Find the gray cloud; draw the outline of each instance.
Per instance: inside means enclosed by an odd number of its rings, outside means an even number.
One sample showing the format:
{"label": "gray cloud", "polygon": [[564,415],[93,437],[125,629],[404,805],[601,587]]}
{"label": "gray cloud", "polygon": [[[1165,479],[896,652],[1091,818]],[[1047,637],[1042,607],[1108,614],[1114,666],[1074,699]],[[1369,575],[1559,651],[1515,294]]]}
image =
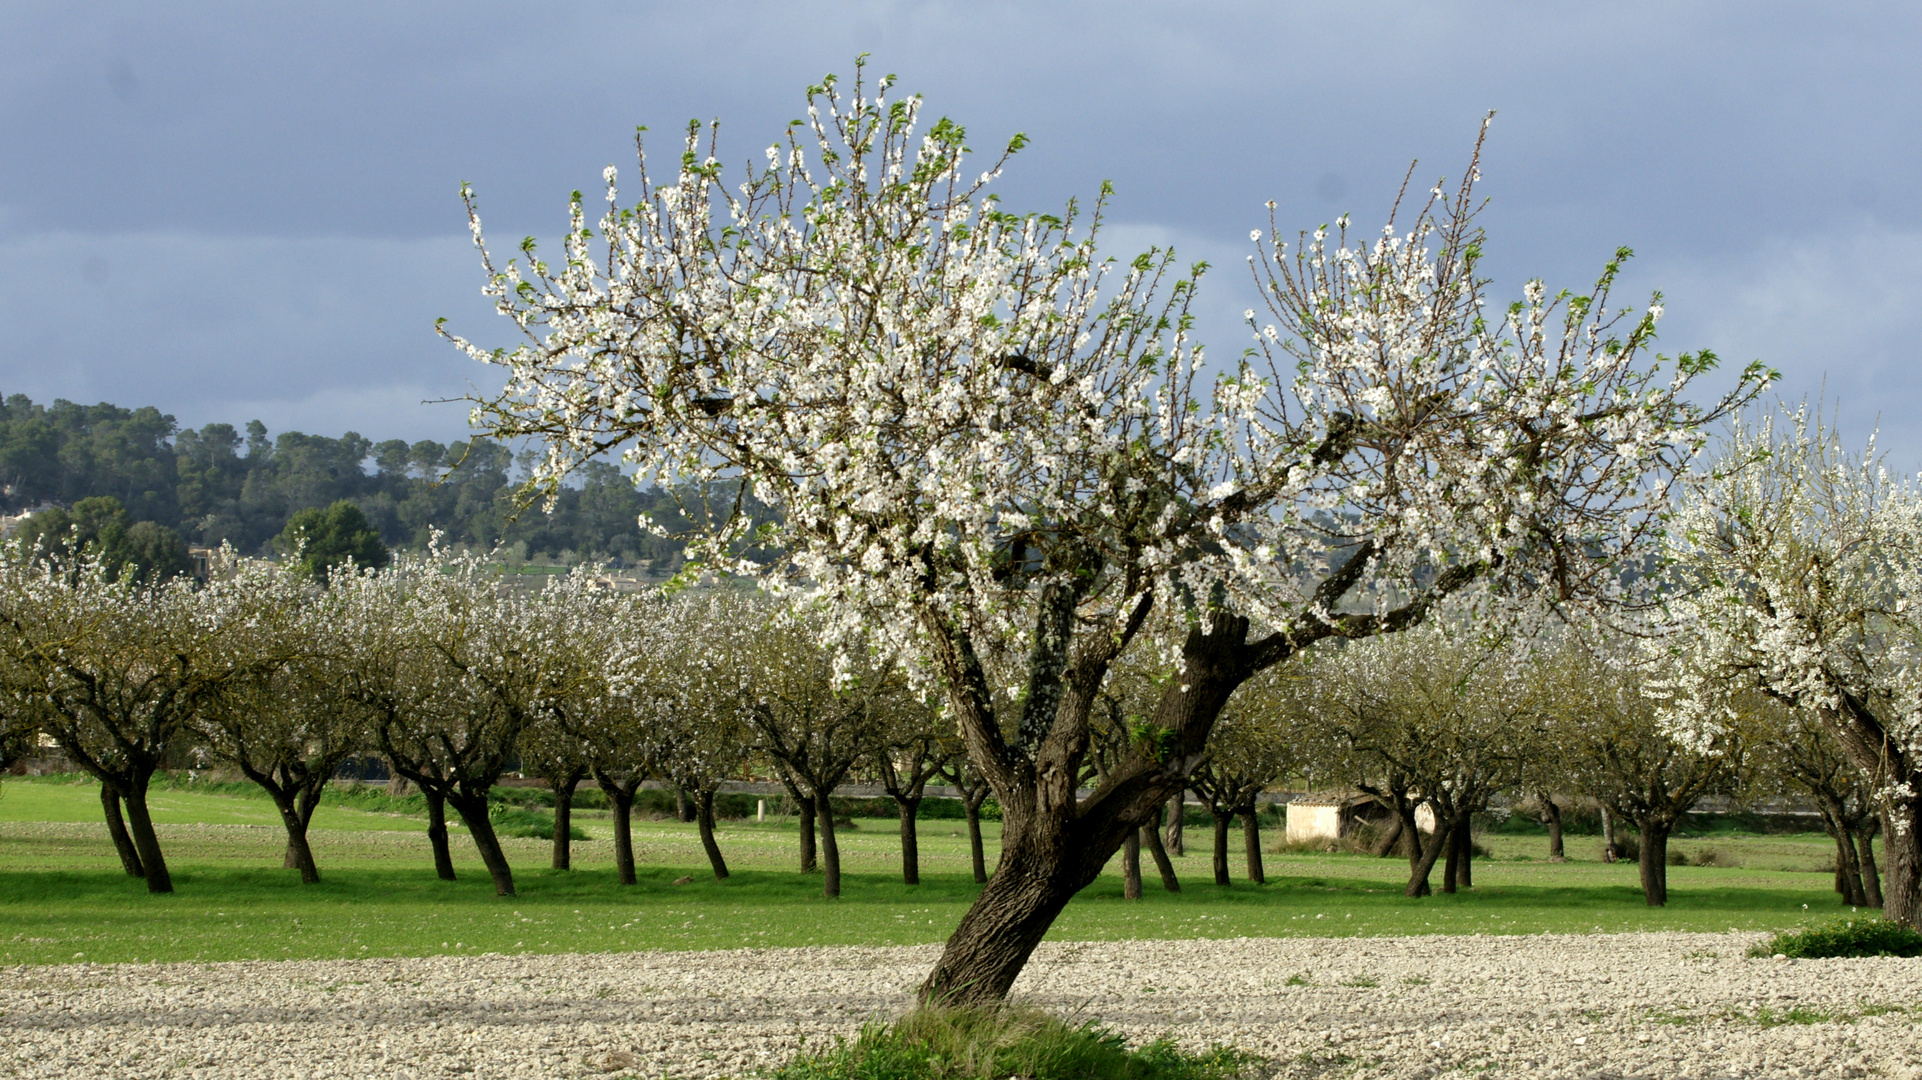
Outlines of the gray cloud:
{"label": "gray cloud", "polygon": [[988,149],[1020,129],[1035,137],[1002,184],[1010,206],[1041,209],[1115,179],[1114,221],[1217,261],[1203,326],[1217,355],[1238,353],[1242,239],[1274,198],[1283,222],[1311,226],[1343,210],[1378,218],[1412,157],[1422,181],[1459,170],[1482,112],[1500,109],[1485,165],[1494,270],[1511,293],[1528,274],[1578,286],[1622,243],[1640,252],[1621,299],[1664,286],[1671,297],[1665,343],[1775,364],[1796,397],[1826,385],[1858,437],[1879,412],[1888,445],[1922,465],[1922,387],[1911,373],[1922,282],[1915,269],[1922,116],[1922,10],[1906,4],[1626,3],[1580,7],[1485,3],[715,3],[687,4],[451,5],[14,4],[0,47],[0,253],[12,332],[0,345],[0,390],[156,404],[194,420],[272,413],[312,428],[447,437],[461,410],[406,406],[407,397],[458,394],[486,376],[431,338],[436,314],[488,334],[453,189],[473,180],[496,236],[555,233],[567,190],[594,186],[601,164],[627,161],[633,126],[646,123],[663,149],[688,117],[723,117],[725,155],[744,161],[800,110],[800,88],[865,50]]}

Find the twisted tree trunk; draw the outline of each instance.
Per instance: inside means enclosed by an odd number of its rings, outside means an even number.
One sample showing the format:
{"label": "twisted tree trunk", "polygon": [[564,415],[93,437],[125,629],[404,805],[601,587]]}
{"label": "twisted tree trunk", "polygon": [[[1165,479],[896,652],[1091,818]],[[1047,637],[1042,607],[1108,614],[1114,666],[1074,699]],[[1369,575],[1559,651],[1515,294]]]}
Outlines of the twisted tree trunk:
{"label": "twisted tree trunk", "polygon": [[730,875],[715,835],[715,821],[714,806],[716,791],[711,787],[703,787],[695,795],[698,828],[702,845],[711,865],[712,872],[717,880],[727,879]]}
{"label": "twisted tree trunk", "polygon": [[488,791],[491,786],[464,782],[446,796],[466,826],[500,897],[516,895],[512,872],[491,822]]}
{"label": "twisted tree trunk", "polygon": [[1549,793],[1544,792],[1539,795],[1542,806],[1542,820],[1549,832],[1549,860],[1555,862],[1566,862],[1562,810]]}
{"label": "twisted tree trunk", "polygon": [[144,877],[144,872],[137,849],[127,830],[121,809],[122,796],[113,784],[102,781],[99,796],[102,804],[106,826],[124,869],[128,875],[138,878]]}

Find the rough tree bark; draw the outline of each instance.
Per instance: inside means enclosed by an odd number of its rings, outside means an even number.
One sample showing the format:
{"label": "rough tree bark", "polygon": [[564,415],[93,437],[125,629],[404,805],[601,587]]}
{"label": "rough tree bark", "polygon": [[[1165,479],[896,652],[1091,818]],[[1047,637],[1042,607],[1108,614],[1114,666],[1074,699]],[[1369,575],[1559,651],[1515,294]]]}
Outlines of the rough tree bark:
{"label": "rough tree bark", "polygon": [[1123,899],[1136,900],[1141,899],[1143,895],[1143,886],[1140,861],[1140,839],[1138,830],[1125,838],[1122,851],[1123,867]]}
{"label": "rough tree bark", "polygon": [[1377,858],[1386,858],[1396,853],[1404,835],[1404,823],[1398,815],[1390,819],[1388,826],[1382,833],[1370,853]]}
{"label": "rough tree bark", "polygon": [[1162,842],[1160,823],[1156,821],[1142,827],[1140,837],[1147,847],[1153,859],[1165,890],[1177,893],[1181,891],[1180,883],[1168,853]]}
{"label": "rough tree bark", "polygon": [[1549,859],[1553,862],[1565,862],[1564,832],[1562,809],[1554,800],[1551,794],[1544,791],[1538,797],[1541,804],[1541,820],[1549,834]]}
{"label": "rough tree bark", "polygon": [[907,797],[896,796],[899,827],[903,882],[910,885],[919,885],[919,864],[917,818],[918,810],[922,800],[919,796]]}
{"label": "rough tree bark", "polygon": [[445,795],[447,803],[453,807],[466,826],[500,897],[516,895],[511,869],[491,823],[488,794],[493,782],[460,781]]}
{"label": "rough tree bark", "polygon": [[1858,833],[1859,859],[1867,906],[1880,909],[1884,904],[1878,869],[1873,850],[1873,838],[1879,823],[1879,817],[1872,813],[1864,827]]}
{"label": "rough tree bark", "polygon": [[1168,853],[1177,857],[1185,856],[1184,818],[1187,793],[1185,789],[1171,798],[1168,804],[1167,819],[1165,830],[1165,848]]}
{"label": "rough tree bark", "polygon": [[587,769],[583,766],[571,770],[564,774],[546,778],[555,799],[554,814],[554,828],[552,840],[552,868],[558,870],[571,870],[571,809],[576,790],[587,774]]}
{"label": "rough tree bark", "polygon": [[814,809],[820,832],[823,873],[823,895],[829,898],[838,898],[841,893],[841,871],[834,816],[831,804],[830,789],[818,789],[815,794]]}
{"label": "rough tree bark", "polygon": [[445,796],[440,792],[423,788],[423,794],[427,805],[429,825],[427,832],[432,850],[437,876],[442,880],[456,880],[449,843],[449,833],[445,810]]}
{"label": "rough tree bark", "polygon": [[1231,885],[1228,851],[1228,833],[1232,817],[1231,813],[1210,806],[1210,810],[1213,820],[1212,869],[1216,886],[1226,887]]}
{"label": "rough tree bark", "polygon": [[144,774],[138,771],[134,773],[131,789],[124,792],[128,831],[134,843],[148,888],[151,893],[171,893],[173,889],[171,878],[154,829],[146,802],[146,791],[153,769],[147,769]]}
{"label": "rough tree bark", "polygon": [[1665,906],[1667,897],[1666,881],[1668,842],[1674,823],[1662,816],[1652,815],[1639,818],[1634,822],[1640,834],[1638,863],[1640,879],[1648,906]]}
{"label": "rough tree bark", "polygon": [[624,885],[634,885],[637,881],[634,859],[631,828],[633,807],[643,778],[638,772],[622,778],[597,769],[593,774],[597,784],[609,800],[613,816],[615,860],[620,883]]}
{"label": "rough tree bark", "polygon": [[1248,804],[1237,812],[1243,826],[1246,869],[1248,880],[1255,884],[1262,884],[1266,882],[1263,864],[1258,821],[1257,817],[1258,811],[1254,804]]}

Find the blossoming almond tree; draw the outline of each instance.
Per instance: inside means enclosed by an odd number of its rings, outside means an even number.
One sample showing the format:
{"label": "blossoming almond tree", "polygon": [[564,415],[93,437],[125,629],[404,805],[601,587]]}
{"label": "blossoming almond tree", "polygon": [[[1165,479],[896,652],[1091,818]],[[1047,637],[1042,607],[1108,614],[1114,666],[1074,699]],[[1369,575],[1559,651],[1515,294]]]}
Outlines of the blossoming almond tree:
{"label": "blossoming almond tree", "polygon": [[[188,578],[144,585],[92,551],[42,558],[15,541],[0,547],[0,677],[5,692],[83,769],[102,783],[102,800],[124,867],[144,878],[151,893],[173,892],[172,881],[145,801],[151,777],[210,700],[232,682],[247,675],[258,656],[232,646],[253,631],[254,582],[227,576],[199,588]],[[121,801],[127,810],[123,827],[117,828]]]}
{"label": "blossoming almond tree", "polygon": [[311,573],[293,559],[280,563],[237,559],[225,549],[214,561],[213,575],[221,587],[201,594],[205,606],[224,596],[232,598],[207,614],[208,621],[242,631],[220,636],[223,664],[237,672],[196,711],[192,727],[205,751],[231,764],[266,792],[280,814],[289,841],[284,866],[299,870],[303,883],[319,883],[319,874],[307,837],[311,821],[340,764],[366,746],[365,713],[344,694],[338,654],[327,647],[323,621],[315,619],[316,591]]}
{"label": "blossoming almond tree", "polygon": [[[1166,251],[1112,264],[1096,250],[1103,201],[1056,216],[1008,214],[986,190],[1021,138],[983,172],[972,172],[963,129],[947,119],[923,127],[920,101],[857,78],[850,94],[832,79],[810,89],[807,115],[732,187],[702,128],[692,125],[672,180],[656,183],[642,158],[638,200],[625,206],[607,169],[607,209],[593,229],[577,195],[561,262],[494,260],[468,197],[491,293],[527,340],[499,352],[452,339],[509,376],[504,392],[478,406],[475,420],[496,437],[545,439],[544,486],[598,455],[621,451],[646,480],[708,492],[726,483],[779,512],[778,522],[721,513],[690,555],[778,589],[805,585],[837,614],[832,639],[858,624],[936,683],[1005,816],[1001,862],[923,987],[924,996],[964,1003],[1001,999],[1059,911],[1187,779],[1223,703],[1241,682],[1319,639],[1399,631],[1456,595],[1545,593],[1562,602],[1609,602],[1619,566],[1657,535],[1672,472],[1701,442],[1700,428],[1755,391],[1763,373],[1748,371],[1729,400],[1698,408],[1683,396],[1713,358],[1651,356],[1658,309],[1608,311],[1614,262],[1589,296],[1554,296],[1535,284],[1507,311],[1484,310],[1472,172],[1372,238],[1319,229],[1292,248],[1277,227],[1258,235],[1253,265],[1273,318],[1249,355],[1214,376],[1189,334],[1192,290]],[[1179,669],[1150,720],[1162,732],[1082,798],[1074,784],[1089,748],[1089,708],[1117,654],[1146,631]],[[753,542],[781,555],[761,562],[735,556]],[[1013,691],[1000,695],[988,672],[1008,672]]]}
{"label": "blossoming almond tree", "polygon": [[1720,737],[1731,723],[1733,695],[1755,688],[1818,717],[1873,789],[1885,825],[1884,915],[1912,926],[1922,924],[1922,604],[1922,494],[1914,484],[1888,474],[1871,451],[1858,458],[1843,453],[1834,434],[1804,407],[1737,428],[1712,466],[1695,478],[1671,533],[1670,553],[1685,591],[1670,603],[1677,630],[1659,645],[1669,673],[1667,722],[1684,740],[1705,743]]}

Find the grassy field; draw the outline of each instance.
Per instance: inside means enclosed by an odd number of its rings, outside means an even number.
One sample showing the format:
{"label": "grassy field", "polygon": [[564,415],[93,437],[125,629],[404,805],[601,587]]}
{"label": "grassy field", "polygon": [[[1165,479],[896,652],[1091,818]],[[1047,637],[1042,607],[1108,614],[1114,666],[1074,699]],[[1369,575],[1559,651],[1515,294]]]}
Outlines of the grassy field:
{"label": "grassy field", "polygon": [[[284,840],[272,807],[263,799],[162,789],[150,799],[179,892],[155,897],[117,868],[92,784],[7,781],[0,789],[0,963],[172,961],[939,942],[947,937],[975,894],[961,822],[922,822],[923,884],[900,884],[895,822],[865,818],[841,832],[845,895],[832,902],[819,896],[820,878],[794,872],[796,832],[792,820],[723,822],[719,840],[735,873],[726,882],[712,879],[691,824],[636,820],[637,887],[620,887],[612,870],[610,827],[604,816],[576,813],[592,839],[575,842],[574,871],[552,872],[545,841],[507,839],[521,895],[497,898],[470,846],[456,836],[457,882],[435,879],[421,818],[327,806],[318,812],[311,837],[324,882],[307,888],[279,864]],[[1189,855],[1177,860],[1185,891],[1167,895],[1151,876],[1145,900],[1122,900],[1118,861],[1065,911],[1051,935],[1062,940],[1318,935],[1779,929],[1839,910],[1829,874],[1818,870],[1834,849],[1822,835],[1684,837],[1673,845],[1692,856],[1710,847],[1735,866],[1671,867],[1669,907],[1651,910],[1642,901],[1633,865],[1600,863],[1596,837],[1570,837],[1571,863],[1547,863],[1545,836],[1490,834],[1473,891],[1410,902],[1400,895],[1405,863],[1350,855],[1270,854],[1265,887],[1240,881],[1240,833],[1233,834],[1237,882],[1227,890],[1212,885],[1205,831],[1190,831]]]}

